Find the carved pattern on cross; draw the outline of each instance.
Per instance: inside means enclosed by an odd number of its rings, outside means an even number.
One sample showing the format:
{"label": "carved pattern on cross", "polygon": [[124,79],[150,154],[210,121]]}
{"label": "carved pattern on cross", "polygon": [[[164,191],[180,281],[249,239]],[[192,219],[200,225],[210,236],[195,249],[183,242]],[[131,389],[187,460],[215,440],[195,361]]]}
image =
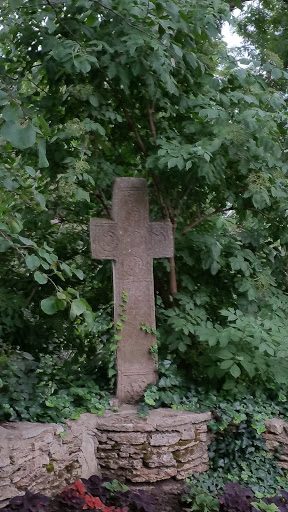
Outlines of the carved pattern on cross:
{"label": "carved pattern on cross", "polygon": [[138,399],[148,383],[156,381],[156,373],[155,362],[149,352],[149,347],[156,342],[155,337],[140,330],[140,326],[142,322],[155,328],[154,290],[153,283],[153,258],[171,257],[173,253],[173,242],[172,227],[169,221],[149,222],[149,206],[146,180],[139,178],[119,178],[114,181],[112,208],[112,220],[104,219],[91,219],[90,229],[92,256],[97,259],[108,259],[113,260],[114,305],[115,321],[117,322],[122,294],[124,289],[128,291],[127,315],[127,322],[124,326],[121,340],[118,344],[117,353],[117,395],[120,400],[132,402]]}

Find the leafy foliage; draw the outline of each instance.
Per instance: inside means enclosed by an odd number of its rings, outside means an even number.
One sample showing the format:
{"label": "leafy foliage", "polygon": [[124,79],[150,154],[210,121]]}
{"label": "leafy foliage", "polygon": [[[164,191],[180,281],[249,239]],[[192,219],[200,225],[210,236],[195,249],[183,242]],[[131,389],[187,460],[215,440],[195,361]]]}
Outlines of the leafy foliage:
{"label": "leafy foliage", "polygon": [[102,415],[109,406],[108,394],[100,390],[91,377],[85,377],[79,373],[79,367],[48,355],[42,358],[40,362],[36,362],[30,354],[21,352],[15,352],[8,357],[4,355],[0,358],[1,377],[0,382],[0,421],[14,421],[18,420],[52,422],[64,422],[69,418],[77,419],[81,412],[87,411]]}
{"label": "leafy foliage", "polygon": [[[143,491],[138,491],[122,490],[127,487],[118,481],[118,486],[122,491],[108,492],[109,487],[117,487],[116,481],[102,480],[97,476],[93,475],[87,480],[83,479],[82,482],[78,480],[72,485],[53,498],[49,498],[41,494],[36,494],[26,491],[25,495],[12,498],[7,506],[3,508],[4,512],[18,511],[19,512],[63,512],[89,510],[95,510],[103,512],[153,512],[153,498],[147,493]],[[125,506],[125,510],[117,507],[119,506]]]}
{"label": "leafy foliage", "polygon": [[195,502],[191,508],[191,510],[203,511],[207,512],[220,510],[220,512],[254,512],[258,510],[265,512],[283,512],[288,510],[288,496],[287,492],[283,490],[279,490],[275,496],[267,498],[258,499],[250,489],[241,487],[238,483],[229,482],[226,486],[223,495],[217,497],[210,494],[206,490],[201,490],[197,487],[190,486],[186,489],[186,493],[182,498],[185,503]]}

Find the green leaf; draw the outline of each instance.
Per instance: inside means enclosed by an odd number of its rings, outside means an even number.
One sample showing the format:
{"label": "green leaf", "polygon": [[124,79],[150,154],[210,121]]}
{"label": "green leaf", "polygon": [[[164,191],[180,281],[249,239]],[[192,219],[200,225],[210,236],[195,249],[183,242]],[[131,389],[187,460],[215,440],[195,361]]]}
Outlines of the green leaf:
{"label": "green leaf", "polygon": [[75,192],[76,199],[80,201],[85,200],[89,202],[90,202],[90,196],[88,192],[83,189],[79,187],[78,186]]}
{"label": "green leaf", "polygon": [[3,182],[4,187],[8,190],[12,192],[14,192],[18,187],[19,189],[19,184],[14,180],[9,178],[6,178]]}
{"label": "green leaf", "polygon": [[234,361],[232,360],[227,360],[223,361],[220,365],[220,368],[223,369],[227,369],[231,367],[233,365]]}
{"label": "green leaf", "polygon": [[25,262],[28,268],[33,271],[34,270],[40,266],[41,262],[39,258],[35,255],[31,254],[33,255],[27,255],[25,258]]}
{"label": "green leaf", "polygon": [[69,266],[65,263],[64,262],[60,264],[61,269],[64,270],[64,271],[68,277],[71,277],[72,276],[72,272],[70,266]]}
{"label": "green leaf", "polygon": [[43,272],[36,271],[34,274],[34,279],[40,284],[46,284],[48,280],[48,278],[46,274],[42,273]]}
{"label": "green leaf", "polygon": [[19,107],[18,105],[14,104],[10,105],[6,105],[2,111],[2,116],[5,121],[15,121],[22,117],[23,115],[22,111]]}
{"label": "green leaf", "polygon": [[277,68],[274,68],[271,73],[271,75],[274,80],[279,80],[277,79],[281,78],[283,73],[281,69]]}
{"label": "green leaf", "polygon": [[38,149],[39,167],[41,168],[44,168],[49,167],[49,163],[46,157],[46,143],[45,139],[41,138],[42,139],[38,139],[37,143]]}
{"label": "green leaf", "polygon": [[5,252],[13,245],[12,242],[10,242],[0,237],[0,253],[4,253]]}
{"label": "green leaf", "polygon": [[46,298],[41,301],[41,308],[45,314],[52,315],[58,312],[59,310],[59,299],[53,296],[51,296]]}
{"label": "green leaf", "polygon": [[72,269],[73,273],[81,280],[83,280],[84,276],[84,274],[82,270],[81,269],[73,268]]}
{"label": "green leaf", "polygon": [[219,349],[217,356],[222,359],[229,359],[233,358],[233,355],[229,350],[225,349],[221,349],[220,351]]}
{"label": "green leaf", "polygon": [[81,315],[87,308],[87,302],[82,299],[75,299],[72,301],[70,313],[70,318],[73,319],[77,316]]}
{"label": "green leaf", "polygon": [[230,372],[231,374],[234,378],[238,378],[241,374],[241,371],[238,365],[237,364],[232,364],[234,365],[230,368]]}
{"label": "green leaf", "polygon": [[42,208],[42,209],[46,209],[46,199],[44,195],[40,193],[36,192],[35,195],[35,199],[39,204]]}
{"label": "green leaf", "polygon": [[36,132],[34,127],[30,125],[23,126],[15,122],[6,122],[3,126],[0,133],[3,138],[11,143],[14,147],[22,150],[31,147],[35,144],[36,140]]}
{"label": "green leaf", "polygon": [[25,166],[25,169],[27,173],[28,174],[32,177],[35,177],[36,176],[36,172],[33,168],[29,166]]}

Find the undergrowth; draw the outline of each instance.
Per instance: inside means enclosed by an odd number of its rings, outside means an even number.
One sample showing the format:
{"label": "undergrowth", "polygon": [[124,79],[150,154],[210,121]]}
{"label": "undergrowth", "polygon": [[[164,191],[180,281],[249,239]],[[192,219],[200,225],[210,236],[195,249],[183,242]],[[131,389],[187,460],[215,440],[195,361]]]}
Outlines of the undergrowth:
{"label": "undergrowth", "polygon": [[91,376],[81,375],[79,367],[68,362],[62,361],[58,358],[46,355],[38,363],[30,354],[23,352],[14,352],[9,356],[3,354],[0,358],[0,421],[22,421],[59,422],[65,422],[68,418],[77,419],[82,412],[90,412],[102,415],[109,406],[108,393],[100,389]]}
{"label": "undergrowth", "polygon": [[161,375],[157,386],[149,386],[145,392],[144,399],[139,408],[139,415],[145,415],[151,407],[167,406],[176,409],[183,409],[197,412],[212,411],[212,420],[208,423],[213,435],[213,439],[209,447],[209,457],[210,467],[209,471],[202,475],[195,475],[188,480],[188,484],[195,494],[201,492],[218,493],[223,492],[227,482],[235,482],[244,487],[249,487],[257,497],[273,495],[280,488],[288,491],[288,481],[285,473],[277,464],[277,453],[272,457],[268,451],[262,434],[265,432],[265,421],[276,416],[288,420],[288,405],[285,393],[272,390],[266,393],[260,391],[253,394],[248,390],[236,388],[232,391],[207,389],[202,385],[188,385],[179,372],[169,361],[165,361],[160,367]]}

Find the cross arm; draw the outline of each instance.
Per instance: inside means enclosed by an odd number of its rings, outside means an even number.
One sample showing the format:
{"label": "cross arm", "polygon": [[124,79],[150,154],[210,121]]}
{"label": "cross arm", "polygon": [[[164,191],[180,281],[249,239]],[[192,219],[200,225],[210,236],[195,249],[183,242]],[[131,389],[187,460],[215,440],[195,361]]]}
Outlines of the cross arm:
{"label": "cross arm", "polygon": [[150,247],[151,255],[153,258],[157,258],[172,257],[174,249],[173,237],[172,224],[168,219],[164,221],[156,222],[150,222],[149,225]]}
{"label": "cross arm", "polygon": [[118,233],[118,226],[117,222],[110,220],[106,219],[92,218],[90,221],[90,233],[91,247],[92,257],[96,259],[116,259],[118,254],[118,247],[120,240]]}

